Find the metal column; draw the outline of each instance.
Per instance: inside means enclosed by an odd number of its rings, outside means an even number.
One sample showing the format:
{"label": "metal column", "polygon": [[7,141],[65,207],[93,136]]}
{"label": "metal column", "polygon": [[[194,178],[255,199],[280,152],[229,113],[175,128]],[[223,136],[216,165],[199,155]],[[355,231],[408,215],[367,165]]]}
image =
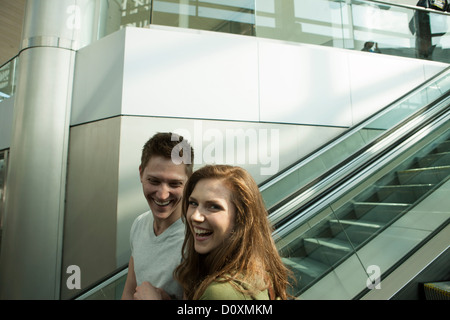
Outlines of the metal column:
{"label": "metal column", "polygon": [[97,1],[81,0],[28,0],[26,3],[17,86],[14,109],[14,119],[10,152],[2,245],[0,260],[0,299],[58,299],[60,294],[62,244],[68,141],[74,67],[76,50],[90,42],[95,30],[93,15]]}

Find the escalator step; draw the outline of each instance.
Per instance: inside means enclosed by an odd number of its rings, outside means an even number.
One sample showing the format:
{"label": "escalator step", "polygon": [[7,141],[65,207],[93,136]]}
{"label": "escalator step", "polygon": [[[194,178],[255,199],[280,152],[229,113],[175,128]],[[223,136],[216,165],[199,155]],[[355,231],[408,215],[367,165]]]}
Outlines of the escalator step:
{"label": "escalator step", "polygon": [[426,193],[433,188],[434,184],[412,184],[408,185],[392,185],[382,186],[378,187],[377,193],[378,197],[382,202],[395,203],[407,203],[411,204],[416,201]]}
{"label": "escalator step", "polygon": [[357,217],[360,218],[364,216],[364,220],[370,220],[370,221],[386,223],[390,221],[406,210],[411,205],[407,203],[389,203],[367,202],[354,202],[354,211]]}
{"label": "escalator step", "polygon": [[398,178],[401,184],[426,184],[431,183],[435,184],[440,182],[450,174],[450,165],[446,166],[442,166],[422,168],[403,170],[398,172]]}
{"label": "escalator step", "polygon": [[333,238],[326,238],[328,239],[320,238],[307,238],[303,240],[306,241],[304,242],[311,244],[325,247],[330,249],[344,251],[351,251],[352,249],[351,245],[348,242]]}
{"label": "escalator step", "polygon": [[419,159],[417,164],[421,167],[440,166],[445,166],[450,165],[450,152],[443,152],[439,153],[436,153],[430,154]]}
{"label": "escalator step", "polygon": [[447,141],[444,141],[437,146],[436,151],[439,152],[450,152],[450,140],[445,140]]}
{"label": "escalator step", "polygon": [[384,224],[377,222],[362,220],[335,220],[331,219],[330,222],[333,233],[337,239],[345,240],[349,240],[355,247],[358,247],[368,239],[378,232],[382,228]]}
{"label": "escalator step", "polygon": [[357,226],[361,227],[378,229],[382,227],[382,224],[373,222],[357,220],[337,220],[331,219],[330,222],[343,224],[346,225]]}
{"label": "escalator step", "polygon": [[310,258],[292,257],[288,258],[282,258],[283,263],[292,271],[301,275],[306,275],[311,278],[316,278],[324,274],[328,269],[330,267],[316,260]]}

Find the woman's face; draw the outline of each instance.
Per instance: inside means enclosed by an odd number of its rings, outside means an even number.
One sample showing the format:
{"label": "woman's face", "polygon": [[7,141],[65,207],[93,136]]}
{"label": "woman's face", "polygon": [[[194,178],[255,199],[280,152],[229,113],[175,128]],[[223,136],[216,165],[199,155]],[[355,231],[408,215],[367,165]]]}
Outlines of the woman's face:
{"label": "woman's face", "polygon": [[198,181],[188,200],[189,204],[186,217],[194,237],[194,244],[196,252],[203,254],[207,254],[212,250],[222,245],[226,239],[230,236],[234,226],[235,216],[235,207],[231,200],[231,192],[224,184],[222,180],[216,179],[204,179]]}

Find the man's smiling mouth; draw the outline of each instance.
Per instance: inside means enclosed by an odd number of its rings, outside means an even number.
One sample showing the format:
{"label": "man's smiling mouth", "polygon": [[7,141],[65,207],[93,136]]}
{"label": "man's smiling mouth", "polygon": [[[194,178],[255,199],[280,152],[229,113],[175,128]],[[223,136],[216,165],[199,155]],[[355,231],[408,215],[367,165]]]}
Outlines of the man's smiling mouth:
{"label": "man's smiling mouth", "polygon": [[165,206],[169,205],[172,201],[172,200],[163,201],[159,201],[155,199],[152,200],[159,206]]}

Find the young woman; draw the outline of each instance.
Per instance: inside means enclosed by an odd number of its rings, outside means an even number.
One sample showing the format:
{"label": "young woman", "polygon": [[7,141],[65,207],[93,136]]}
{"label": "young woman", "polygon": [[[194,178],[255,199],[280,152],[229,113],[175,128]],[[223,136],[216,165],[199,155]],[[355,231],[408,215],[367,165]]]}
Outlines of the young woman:
{"label": "young woman", "polygon": [[225,300],[248,299],[286,299],[289,272],[282,262],[272,238],[272,231],[262,197],[255,182],[248,172],[239,167],[223,165],[210,165],[195,171],[186,184],[183,197],[182,217],[186,224],[186,232],[183,247],[183,256],[181,264],[174,270],[174,276],[183,286],[185,299]]}

